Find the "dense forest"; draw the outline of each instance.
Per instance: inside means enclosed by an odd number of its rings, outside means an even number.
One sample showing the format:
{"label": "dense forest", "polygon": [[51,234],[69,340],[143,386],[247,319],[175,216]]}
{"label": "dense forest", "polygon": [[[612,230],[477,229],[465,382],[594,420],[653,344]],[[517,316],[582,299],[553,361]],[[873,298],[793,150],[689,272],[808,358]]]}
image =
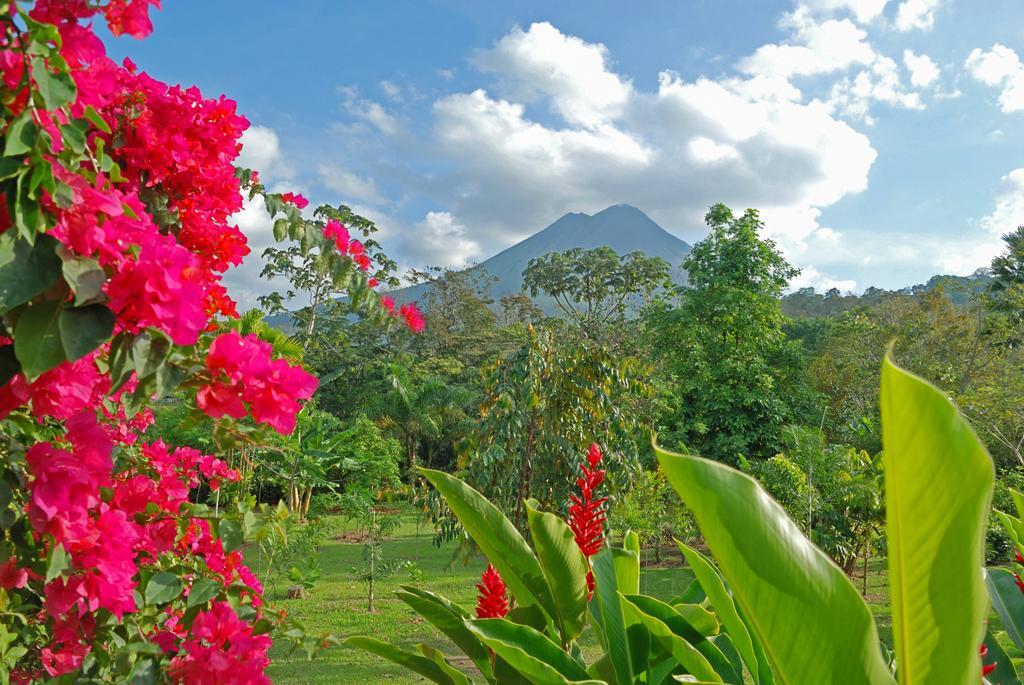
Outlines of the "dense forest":
{"label": "dense forest", "polygon": [[[486,271],[434,268],[409,274],[413,282],[430,284],[420,305],[427,324],[421,333],[388,329],[350,314],[348,302],[334,298],[314,260],[270,251],[266,273],[287,288],[264,299],[265,312],[252,312],[240,323],[295,349],[322,380],[315,404],[300,413],[298,433],[269,448],[292,456],[261,459],[259,447],[244,454],[247,489],[266,502],[285,501],[302,512],[345,511],[364,518],[381,496],[421,498],[440,542],[459,536],[459,527],[413,469],[422,466],[458,473],[523,525],[523,502],[532,497],[554,510],[565,508],[578,456],[591,441],[605,446],[613,526],[638,532],[653,547],[693,532],[693,523],[659,471],[649,441],[730,464],[753,475],[846,571],[884,550],[878,373],[888,345],[899,363],[933,382],[955,400],[989,446],[1001,473],[995,504],[1008,508],[1008,486],[1024,482],[1024,397],[1021,304],[1024,282],[1023,231],[1006,236],[1006,254],[969,277],[936,277],[926,284],[893,291],[869,288],[862,294],[788,289],[797,272],[763,233],[756,210],[738,214],[718,204],[707,213],[708,236],[686,257],[687,286],[672,285],[666,262],[640,253],[620,255],[607,248],[552,253],[529,262],[520,294],[491,300]],[[190,422],[190,435],[177,435],[181,422],[158,415],[157,428],[170,443],[201,443],[210,426]],[[1004,559],[1012,547],[994,519],[987,538],[989,560]],[[372,252],[374,225],[343,207],[330,214],[362,229]],[[259,321],[265,314],[289,317],[289,337]],[[548,317],[532,302],[539,294],[556,303],[559,315]],[[184,410],[173,399],[160,410],[168,416]],[[381,254],[381,277],[398,282]],[[298,301],[309,305],[292,311],[285,304]]]}

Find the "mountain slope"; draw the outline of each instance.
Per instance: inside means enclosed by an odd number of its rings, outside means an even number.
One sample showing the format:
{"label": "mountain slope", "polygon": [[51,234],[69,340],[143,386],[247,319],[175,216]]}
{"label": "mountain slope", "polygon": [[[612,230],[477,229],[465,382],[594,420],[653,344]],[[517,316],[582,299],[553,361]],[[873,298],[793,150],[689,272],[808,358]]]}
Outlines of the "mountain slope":
{"label": "mountain slope", "polygon": [[[474,267],[486,271],[496,279],[490,290],[490,297],[496,301],[504,295],[518,293],[521,289],[523,271],[531,259],[552,252],[560,252],[576,247],[589,249],[607,245],[621,255],[637,250],[665,259],[671,266],[672,280],[685,283],[685,275],[680,265],[691,249],[690,245],[667,232],[640,210],[629,205],[619,204],[592,215],[570,212],[537,233],[497,254]],[[421,299],[429,286],[425,284],[402,289],[392,294],[399,303]],[[539,301],[539,305],[553,314],[547,302]]]}

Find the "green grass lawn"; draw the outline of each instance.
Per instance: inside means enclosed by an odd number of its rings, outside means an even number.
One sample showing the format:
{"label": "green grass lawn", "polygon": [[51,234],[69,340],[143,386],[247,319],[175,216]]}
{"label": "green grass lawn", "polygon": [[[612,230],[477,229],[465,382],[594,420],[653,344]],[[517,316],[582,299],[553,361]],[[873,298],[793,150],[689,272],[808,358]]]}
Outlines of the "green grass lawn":
{"label": "green grass lawn", "polygon": [[[368,613],[366,603],[366,586],[357,580],[353,567],[362,567],[362,544],[333,539],[323,545],[321,563],[323,576],[304,600],[275,599],[275,603],[303,622],[314,632],[329,631],[340,637],[363,634],[391,641],[408,648],[424,642],[453,655],[460,653],[447,639],[392,595],[392,591],[409,582],[409,575],[403,571],[378,583],[375,612]],[[403,524],[384,546],[385,559],[415,560],[424,574],[419,587],[444,595],[471,610],[475,603],[475,585],[485,565],[481,557],[466,565],[453,560],[454,543],[440,548],[432,546],[432,530],[423,527],[418,538],[411,509],[406,509]],[[310,663],[300,654],[288,656],[282,647],[271,652],[273,663],[269,673],[274,682],[293,685],[351,683],[388,683],[392,685],[423,683],[423,679],[369,654],[342,646],[327,650]],[[664,600],[684,590],[693,579],[689,569],[682,567],[680,554],[669,555],[667,551],[660,567],[647,566],[642,574],[641,591]],[[884,560],[872,561],[869,568],[867,600],[878,621],[881,638],[888,644],[891,640],[891,622]],[[587,633],[580,642],[585,652],[597,652],[593,636]],[[853,582],[860,588],[859,568]],[[283,593],[288,583],[283,580],[278,589]]]}

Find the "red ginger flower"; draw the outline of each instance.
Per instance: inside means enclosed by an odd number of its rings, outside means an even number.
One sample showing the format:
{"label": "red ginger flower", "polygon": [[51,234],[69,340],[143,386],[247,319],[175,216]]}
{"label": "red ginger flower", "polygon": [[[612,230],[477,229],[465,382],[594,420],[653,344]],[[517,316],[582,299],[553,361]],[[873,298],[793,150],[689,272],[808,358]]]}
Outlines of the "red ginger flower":
{"label": "red ginger flower", "polygon": [[[581,494],[570,494],[571,504],[569,508],[569,525],[575,536],[575,540],[589,563],[589,558],[601,550],[604,545],[604,523],[606,519],[606,497],[594,498],[595,490],[604,482],[605,470],[596,468],[604,456],[597,444],[591,444],[587,457],[587,463],[580,465],[581,476],[576,479]],[[587,579],[588,589],[592,595],[595,585],[592,571],[588,570]]]}
{"label": "red ginger flower", "polygon": [[481,583],[476,585],[479,592],[476,611],[477,618],[503,618],[509,611],[509,603],[506,590],[506,586],[500,575],[490,563],[481,576]]}
{"label": "red ginger flower", "polygon": [[987,654],[988,649],[986,645],[982,644],[980,647],[979,651],[982,661],[982,677],[986,676],[996,669],[997,665],[996,663],[986,664],[984,662],[985,657]]}

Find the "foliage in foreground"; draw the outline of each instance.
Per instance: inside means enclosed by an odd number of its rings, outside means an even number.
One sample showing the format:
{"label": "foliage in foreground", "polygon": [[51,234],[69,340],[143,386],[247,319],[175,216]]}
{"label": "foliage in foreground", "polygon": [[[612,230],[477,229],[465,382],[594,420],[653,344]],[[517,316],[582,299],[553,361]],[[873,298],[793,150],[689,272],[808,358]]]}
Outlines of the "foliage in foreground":
{"label": "foliage in foreground", "polygon": [[[890,588],[893,604],[894,654],[886,655],[879,642],[876,625],[863,599],[841,570],[800,532],[798,527],[752,478],[716,461],[656,450],[667,476],[693,513],[717,566],[697,550],[680,545],[697,580],[683,595],[667,604],[640,594],[637,536],[627,533],[622,548],[606,546],[588,562],[566,522],[529,504],[528,523],[532,547],[494,505],[457,478],[438,472],[425,472],[510,590],[516,606],[501,618],[472,618],[467,610],[431,593],[407,587],[398,595],[463,649],[489,683],[574,683],[825,683],[927,685],[976,684],[983,675],[980,649],[985,641],[985,676],[1002,684],[1007,665],[1006,656],[983,627],[988,606],[982,569],[984,529],[994,477],[992,461],[966,421],[940,391],[886,360],[882,374],[882,411],[885,454]],[[388,658],[438,683],[452,685],[473,682],[440,653],[421,644],[419,654],[364,636],[348,642]],[[576,641],[588,623],[597,634],[603,651],[598,659],[586,664]],[[481,592],[498,590],[485,574]],[[1017,591],[1018,608],[1024,609],[1024,595]],[[593,593],[588,592],[589,573],[594,577]]]}
{"label": "foliage in foreground", "polygon": [[274,218],[275,241],[297,243],[296,253],[316,259],[334,289],[346,292],[351,309],[380,324],[402,316],[411,329],[422,328],[422,318],[411,303],[396,313],[374,289],[373,260],[337,219],[317,212],[309,222],[299,212],[308,202],[296,193],[267,193],[256,172],[234,167],[247,122],[233,101],[158,82],[126,60],[120,66],[107,57],[91,22],[101,14],[113,35],[148,36],[150,0],[39,0],[33,3],[0,0],[0,28],[3,32],[0,89],[4,133],[0,163],[0,552],[0,682],[264,683],[272,632],[312,651],[326,638],[313,637],[265,604],[261,583],[243,562],[241,547],[247,534],[259,539],[280,526],[282,508],[257,510],[244,495],[225,507],[203,504],[199,495],[233,487],[242,475],[222,459],[190,447],[143,441],[153,403],[176,392],[194,413],[212,420],[211,446],[223,451],[293,432],[297,413],[319,385],[278,336],[251,330],[254,322],[225,323],[239,316],[220,279],[225,270],[240,263],[251,248],[230,217],[242,209],[244,194]]}

